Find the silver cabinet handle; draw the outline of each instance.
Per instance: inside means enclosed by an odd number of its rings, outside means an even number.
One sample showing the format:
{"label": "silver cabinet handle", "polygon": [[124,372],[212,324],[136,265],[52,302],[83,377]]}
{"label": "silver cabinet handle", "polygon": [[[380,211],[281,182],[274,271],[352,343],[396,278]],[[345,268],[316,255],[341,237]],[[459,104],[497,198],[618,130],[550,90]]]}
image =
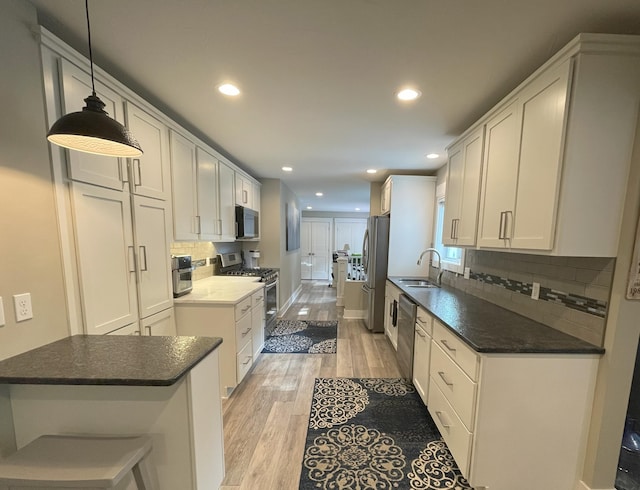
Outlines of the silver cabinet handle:
{"label": "silver cabinet handle", "polygon": [[135,260],[135,251],[133,246],[128,246],[128,258],[129,272],[134,272],[136,271]]}
{"label": "silver cabinet handle", "polygon": [[217,220],[218,225],[218,229],[217,233],[218,235],[222,235],[222,220],[220,219]]}
{"label": "silver cabinet handle", "polygon": [[139,248],[141,260],[143,256],[144,258],[144,265],[145,266],[141,267],[141,271],[148,271],[147,262],[146,246],[140,246]]}
{"label": "silver cabinet handle", "polygon": [[[503,238],[506,239],[511,239],[511,232],[508,233],[509,229],[509,221],[513,222],[513,212],[511,211],[505,211],[504,213],[505,217],[504,222],[504,229]],[[511,215],[511,220],[508,219],[509,215]]]}
{"label": "silver cabinet handle", "polygon": [[441,339],[441,342],[449,351],[454,352],[456,351],[456,349],[450,346],[447,341],[446,339]]}
{"label": "silver cabinet handle", "polygon": [[128,182],[128,172],[123,169],[123,166],[127,164],[126,163],[125,160],[121,158],[121,159],[118,160],[118,168],[119,180],[124,183]]}
{"label": "silver cabinet handle", "polygon": [[427,337],[426,336],[426,335],[421,329],[417,329],[415,330],[418,335],[423,338]]}
{"label": "silver cabinet handle", "polygon": [[241,314],[243,314],[247,312],[251,307],[251,305],[249,305],[241,310]]}
{"label": "silver cabinet handle", "polygon": [[251,330],[251,328],[249,328],[241,334],[242,336],[243,337],[247,335]]}
{"label": "silver cabinet handle", "polygon": [[458,239],[459,238],[458,233],[459,227],[459,223],[460,219],[458,218],[459,219],[455,219],[455,224],[454,239]]}
{"label": "silver cabinet handle", "polygon": [[244,190],[242,191],[243,195],[243,203],[248,203],[248,191],[246,190]]}
{"label": "silver cabinet handle", "polygon": [[245,365],[249,364],[251,361],[252,357],[250,356],[248,356],[244,362],[241,364]]}
{"label": "silver cabinet handle", "polygon": [[147,335],[151,336],[152,335],[151,328],[150,326],[147,326],[145,327],[147,331]]}
{"label": "silver cabinet handle", "polygon": [[445,414],[444,413],[440,411],[436,411],[435,413],[443,427],[448,428],[452,427],[451,426],[449,422],[448,424],[445,418]]}
{"label": "silver cabinet handle", "polygon": [[453,239],[455,238],[455,231],[454,233],[456,219],[452,219],[451,221],[450,238]]}
{"label": "silver cabinet handle", "polygon": [[442,371],[438,371],[438,374],[443,381],[447,386],[454,386],[452,385],[454,384],[449,381],[447,379],[444,372]]}
{"label": "silver cabinet handle", "polygon": [[[133,168],[134,186],[141,186],[141,163],[140,159],[134,159],[132,160]],[[136,180],[136,174],[137,176],[137,183]],[[136,169],[137,167],[137,171],[136,173]]]}
{"label": "silver cabinet handle", "polygon": [[504,239],[503,232],[503,226],[504,216],[505,212],[504,211],[500,213],[500,218],[499,229],[498,238],[500,239]]}

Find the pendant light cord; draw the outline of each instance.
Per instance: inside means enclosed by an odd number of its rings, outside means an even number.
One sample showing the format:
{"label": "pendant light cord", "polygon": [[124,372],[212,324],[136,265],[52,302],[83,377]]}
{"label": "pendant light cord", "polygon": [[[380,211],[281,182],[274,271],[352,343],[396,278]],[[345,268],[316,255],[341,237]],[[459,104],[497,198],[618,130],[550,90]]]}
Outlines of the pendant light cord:
{"label": "pendant light cord", "polygon": [[89,13],[88,0],[85,0],[86,19],[87,23],[88,39],[89,55],[91,75],[92,89],[92,95],[96,95],[95,87],[94,74],[93,60],[92,51],[91,34]]}

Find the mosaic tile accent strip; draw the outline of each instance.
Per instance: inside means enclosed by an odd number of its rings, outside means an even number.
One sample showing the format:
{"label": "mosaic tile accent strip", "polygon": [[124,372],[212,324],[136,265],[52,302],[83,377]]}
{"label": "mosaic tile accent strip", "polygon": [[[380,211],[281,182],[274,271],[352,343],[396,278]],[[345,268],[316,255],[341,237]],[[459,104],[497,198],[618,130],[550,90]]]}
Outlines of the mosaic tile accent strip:
{"label": "mosaic tile accent strip", "polygon": [[206,259],[201,259],[197,260],[193,260],[192,262],[192,266],[195,267],[201,267],[206,266]]}
{"label": "mosaic tile accent strip", "polygon": [[[540,286],[539,300],[547,301],[560,304],[566,307],[587,313],[601,318],[605,318],[607,310],[607,302],[574,294],[567,293],[542,286]],[[470,279],[504,288],[530,297],[531,295],[533,284],[514,280],[484,273],[471,271],[470,275]]]}

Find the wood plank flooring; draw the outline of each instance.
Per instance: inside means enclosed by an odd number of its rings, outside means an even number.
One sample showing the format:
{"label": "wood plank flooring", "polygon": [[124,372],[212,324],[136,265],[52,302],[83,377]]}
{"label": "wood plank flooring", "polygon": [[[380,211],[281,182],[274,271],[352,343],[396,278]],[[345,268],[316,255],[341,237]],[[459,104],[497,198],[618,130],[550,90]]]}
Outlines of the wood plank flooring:
{"label": "wood plank flooring", "polygon": [[360,320],[345,320],[342,316],[343,308],[336,307],[336,291],[325,282],[303,281],[302,291],[295,304],[291,306],[283,318],[306,320],[338,320],[338,341],[337,354],[261,354],[250,372],[229,398],[223,402],[226,477],[220,490],[293,490],[298,488],[315,377],[400,377],[394,350],[384,334],[371,334]]}

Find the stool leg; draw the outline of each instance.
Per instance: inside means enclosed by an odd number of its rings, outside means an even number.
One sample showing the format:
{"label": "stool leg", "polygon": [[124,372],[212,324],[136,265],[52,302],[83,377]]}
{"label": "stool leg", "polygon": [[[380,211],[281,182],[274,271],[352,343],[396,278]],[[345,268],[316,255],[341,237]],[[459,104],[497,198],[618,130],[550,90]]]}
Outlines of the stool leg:
{"label": "stool leg", "polygon": [[132,469],[132,470],[137,486],[139,490],[158,490],[159,486],[156,472],[150,457],[150,453],[147,453]]}

